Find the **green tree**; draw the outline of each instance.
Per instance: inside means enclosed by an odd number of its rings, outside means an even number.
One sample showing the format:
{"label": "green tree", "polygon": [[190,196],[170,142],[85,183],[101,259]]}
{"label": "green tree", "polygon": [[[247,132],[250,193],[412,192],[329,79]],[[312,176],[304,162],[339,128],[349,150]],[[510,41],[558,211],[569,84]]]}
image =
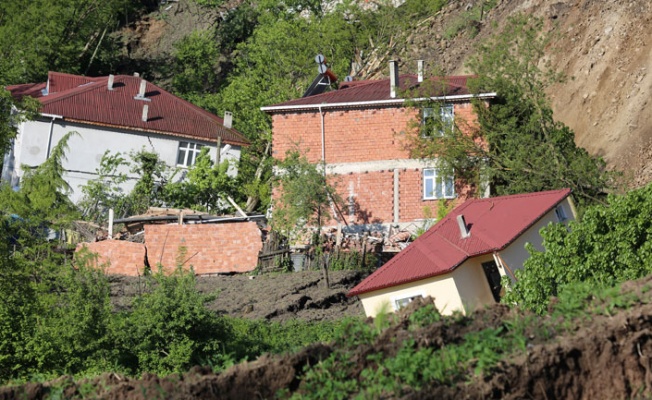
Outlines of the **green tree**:
{"label": "green tree", "polygon": [[99,166],[96,170],[97,178],[90,180],[81,189],[84,196],[78,205],[82,212],[82,216],[84,219],[99,223],[107,218],[108,209],[114,209],[115,215],[122,217],[126,217],[127,210],[127,194],[123,192],[120,185],[127,181],[128,176],[119,170],[127,166],[128,162],[122,157],[120,153],[112,154],[108,149],[103,155]]}
{"label": "green tree", "polygon": [[578,282],[586,282],[597,287],[602,286],[609,287],[618,283],[639,278],[652,273],[652,222],[649,217],[652,210],[652,184],[641,189],[635,190],[623,195],[608,195],[607,205],[597,205],[587,208],[580,222],[571,222],[568,227],[562,224],[551,224],[542,230],[543,244],[545,251],[540,252],[530,247],[531,257],[525,262],[524,269],[516,272],[517,281],[507,295],[505,301],[542,313],[546,310],[551,296],[556,296],[566,287]]}
{"label": "green tree", "polygon": [[5,83],[22,83],[43,81],[49,70],[74,73],[88,73],[98,67],[97,62],[112,50],[110,33],[119,27],[119,17],[133,10],[132,6],[139,4],[125,0],[92,1],[88,0],[59,0],[55,2],[44,0],[27,1],[23,0],[5,0],[0,3],[0,75],[4,75]]}
{"label": "green tree", "polygon": [[149,371],[164,374],[174,372],[182,372],[194,365],[205,365],[221,360],[223,353],[222,345],[229,336],[228,328],[222,319],[207,309],[204,304],[212,298],[200,294],[195,287],[196,279],[193,271],[184,271],[179,267],[168,277],[161,270],[152,276],[152,291],[139,296],[133,303],[131,312],[122,316],[114,326],[115,344],[119,347],[123,364],[135,373]]}
{"label": "green tree", "polygon": [[551,44],[552,37],[541,33],[542,21],[528,16],[521,15],[511,18],[500,32],[481,44],[468,65],[478,78],[469,83],[475,93],[496,92],[497,96],[487,107],[483,99],[474,99],[474,110],[478,116],[478,127],[462,126],[458,120],[454,129],[447,130],[440,138],[427,138],[415,132],[412,148],[415,154],[424,157],[437,158],[443,168],[451,169],[478,184],[483,180],[490,183],[493,193],[500,195],[570,187],[580,206],[598,201],[604,191],[612,186],[611,176],[605,172],[605,161],[594,157],[575,145],[573,131],[562,123],[555,120],[545,90],[549,85],[561,81],[561,76],[541,63],[545,51]]}
{"label": "green tree", "polygon": [[137,151],[130,154],[133,163],[131,172],[140,176],[132,191],[128,196],[127,201],[129,205],[128,210],[128,214],[137,214],[145,212],[149,207],[162,205],[163,189],[167,181],[166,176],[168,168],[166,164],[162,161],[157,153],[144,150]]}
{"label": "green tree", "polygon": [[204,211],[219,212],[231,207],[226,201],[227,197],[232,196],[236,191],[236,179],[228,175],[229,161],[227,160],[216,166],[209,156],[209,148],[204,146],[196,159],[195,163],[188,171],[187,177],[183,181],[166,184],[164,195],[166,202],[169,206],[183,208],[190,208]]}
{"label": "green tree", "polygon": [[341,199],[332,183],[327,181],[322,167],[311,163],[297,150],[289,150],[283,161],[278,163],[278,175],[275,184],[279,194],[274,203],[271,225],[275,230],[289,236],[306,230],[315,226],[320,227],[331,218],[330,209],[332,204],[341,208]]}

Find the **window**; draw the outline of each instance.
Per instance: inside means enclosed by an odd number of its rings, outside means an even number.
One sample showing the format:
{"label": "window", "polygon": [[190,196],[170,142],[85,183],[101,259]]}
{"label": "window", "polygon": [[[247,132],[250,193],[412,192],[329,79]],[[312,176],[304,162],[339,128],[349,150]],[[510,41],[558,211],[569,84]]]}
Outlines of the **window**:
{"label": "window", "polygon": [[394,299],[393,306],[394,304],[394,310],[396,311],[406,306],[413,301],[417,299],[423,298],[423,295],[419,294],[417,295]]}
{"label": "window", "polygon": [[436,169],[429,168],[423,170],[423,200],[440,199],[449,199],[455,197],[454,182],[454,176],[438,176]]}
{"label": "window", "polygon": [[185,167],[189,167],[194,165],[196,157],[200,152],[203,146],[199,144],[190,142],[180,142],[177,161],[177,165]]}
{"label": "window", "polygon": [[559,222],[563,222],[567,220],[568,218],[564,209],[562,205],[560,205],[555,208],[555,213],[557,218]]}
{"label": "window", "polygon": [[424,108],[422,111],[423,136],[426,137],[430,136],[435,137],[439,137],[443,136],[444,132],[453,128],[454,116],[454,108],[452,104],[442,104],[439,108],[439,118],[435,118],[436,108]]}

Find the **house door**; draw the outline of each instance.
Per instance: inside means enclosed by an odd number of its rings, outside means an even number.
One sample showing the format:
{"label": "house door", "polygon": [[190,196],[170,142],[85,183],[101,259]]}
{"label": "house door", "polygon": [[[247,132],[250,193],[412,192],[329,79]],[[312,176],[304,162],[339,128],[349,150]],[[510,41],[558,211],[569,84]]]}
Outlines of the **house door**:
{"label": "house door", "polygon": [[482,263],[482,266],[491,290],[493,296],[496,302],[500,302],[500,295],[502,288],[501,280],[501,276],[496,265],[495,261],[490,261],[488,262]]}

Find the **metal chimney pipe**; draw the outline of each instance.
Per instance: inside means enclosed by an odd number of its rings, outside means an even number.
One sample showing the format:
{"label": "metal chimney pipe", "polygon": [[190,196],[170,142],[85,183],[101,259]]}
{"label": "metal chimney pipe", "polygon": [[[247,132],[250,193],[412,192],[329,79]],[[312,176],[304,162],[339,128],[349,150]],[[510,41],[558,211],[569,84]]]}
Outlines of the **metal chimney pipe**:
{"label": "metal chimney pipe", "polygon": [[470,232],[466,223],[463,215],[461,214],[457,216],[457,218],[458,226],[460,230],[460,233],[462,238],[466,238],[470,236]]}
{"label": "metal chimney pipe", "polygon": [[108,78],[108,81],[107,86],[108,90],[113,90],[114,80],[114,75],[110,74]]}
{"label": "metal chimney pipe", "polygon": [[228,111],[225,111],[224,116],[224,127],[228,129],[232,128],[232,124],[233,118],[232,112]]}
{"label": "metal chimney pipe", "polygon": [[399,86],[399,84],[398,61],[392,60],[389,61],[390,67],[390,98],[396,98],[397,94],[397,89]]}
{"label": "metal chimney pipe", "polygon": [[145,104],[143,106],[142,116],[142,120],[143,122],[147,122],[148,120],[148,106],[149,105]]}
{"label": "metal chimney pipe", "polygon": [[417,61],[418,65],[418,82],[423,82],[424,76],[424,60],[419,60]]}

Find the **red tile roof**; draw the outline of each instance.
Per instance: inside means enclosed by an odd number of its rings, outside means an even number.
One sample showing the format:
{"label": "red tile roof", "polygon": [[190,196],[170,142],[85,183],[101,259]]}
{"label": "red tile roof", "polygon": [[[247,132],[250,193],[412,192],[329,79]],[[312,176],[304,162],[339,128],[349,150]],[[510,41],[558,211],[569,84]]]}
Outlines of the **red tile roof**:
{"label": "red tile roof", "polygon": [[[97,125],[151,132],[197,140],[214,141],[220,136],[223,142],[236,145],[245,145],[250,142],[235,129],[224,127],[223,119],[171,94],[147,81],[145,98],[149,101],[136,99],[142,78],[117,74],[114,78],[113,90],[108,89],[108,77],[92,78],[53,72],[49,72],[48,83],[15,85],[7,87],[14,97],[32,96],[38,99],[42,104],[40,112],[46,114],[61,115],[66,120]],[[142,121],[143,105],[148,105],[148,118],[146,122]],[[48,94],[42,93],[48,88]]]}
{"label": "red tile roof", "polygon": [[[390,98],[390,80],[388,79],[345,82],[341,83],[339,88],[322,94],[300,98],[263,108],[267,112],[281,111],[285,108],[294,109],[303,106],[332,105],[371,102],[403,102],[404,98]],[[399,80],[400,92],[408,90],[411,98],[420,97],[465,96],[471,95],[466,81],[473,76],[449,76],[442,78],[434,78],[425,82],[419,83],[416,75],[400,75]]]}
{"label": "red tile roof", "polygon": [[[492,198],[468,200],[454,210],[387,263],[364,280],[349,292],[347,296],[352,296],[436,276],[450,272],[471,257],[490,253],[504,249],[571,193],[570,188],[536,193],[512,195]],[[463,215],[467,225],[470,229],[470,236],[462,239],[457,221],[457,215]]]}

